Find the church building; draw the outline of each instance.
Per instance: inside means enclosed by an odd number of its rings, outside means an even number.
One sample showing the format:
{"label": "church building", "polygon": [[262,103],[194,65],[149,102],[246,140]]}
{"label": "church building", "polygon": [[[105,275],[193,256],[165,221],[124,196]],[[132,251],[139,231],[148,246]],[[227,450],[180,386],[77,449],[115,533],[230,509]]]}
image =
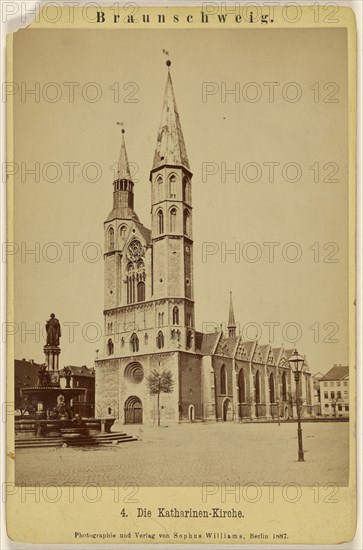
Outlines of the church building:
{"label": "church building", "polygon": [[[154,423],[157,416],[157,398],[148,391],[147,377],[155,370],[160,374],[166,370],[171,371],[174,384],[172,393],[160,393],[161,422],[200,421],[215,420],[220,421],[257,420],[291,416],[295,400],[295,382],[288,360],[293,351],[261,344],[257,341],[243,341],[237,333],[231,294],[227,333],[222,332],[200,333],[195,328],[193,263],[192,176],[174,93],[168,60],[168,72],[160,126],[157,138],[153,164],[150,173],[151,199],[151,229],[145,227],[140,221],[134,208],[134,184],[130,173],[123,129],[117,177],[113,183],[113,207],[104,224],[104,341],[100,356],[95,363],[96,385],[96,417],[113,416],[125,424]],[[313,411],[310,373],[306,361],[300,386],[303,414],[310,415]]]}

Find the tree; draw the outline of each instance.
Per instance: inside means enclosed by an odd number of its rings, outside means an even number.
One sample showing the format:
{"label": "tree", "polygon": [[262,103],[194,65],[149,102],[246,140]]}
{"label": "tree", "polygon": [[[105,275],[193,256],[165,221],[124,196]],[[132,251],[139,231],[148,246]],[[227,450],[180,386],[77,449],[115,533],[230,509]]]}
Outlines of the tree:
{"label": "tree", "polygon": [[146,381],[149,392],[152,395],[156,395],[157,397],[158,426],[160,426],[160,393],[172,393],[174,385],[173,376],[171,371],[165,369],[160,373],[155,369],[153,369],[150,375],[146,377]]}

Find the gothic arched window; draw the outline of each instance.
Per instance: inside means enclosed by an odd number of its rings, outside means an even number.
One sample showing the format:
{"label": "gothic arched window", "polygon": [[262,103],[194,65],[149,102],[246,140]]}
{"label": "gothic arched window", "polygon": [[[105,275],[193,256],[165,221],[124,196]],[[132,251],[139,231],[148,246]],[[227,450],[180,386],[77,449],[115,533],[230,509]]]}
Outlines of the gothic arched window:
{"label": "gothic arched window", "polygon": [[184,177],[183,180],[183,201],[187,201],[187,187],[188,181],[186,177]]}
{"label": "gothic arched window", "polygon": [[108,341],[107,346],[108,355],[112,355],[114,352],[114,345],[112,340],[111,337]]}
{"label": "gothic arched window", "polygon": [[133,333],[130,339],[130,351],[134,352],[138,352],[139,350],[139,341],[138,337],[136,333]]}
{"label": "gothic arched window", "polygon": [[275,383],[273,374],[271,373],[269,377],[269,389],[270,399],[270,403],[275,403]]}
{"label": "gothic arched window", "polygon": [[124,240],[126,236],[127,226],[125,225],[121,225],[120,227],[119,234],[120,232],[120,237],[123,241]]}
{"label": "gothic arched window", "polygon": [[261,389],[260,372],[258,371],[256,372],[255,381],[255,400],[256,404],[260,404],[261,400]]}
{"label": "gothic arched window", "polygon": [[158,200],[161,201],[162,199],[162,190],[163,178],[160,176],[159,176],[156,181],[157,183],[157,190]]}
{"label": "gothic arched window", "polygon": [[243,368],[239,370],[238,381],[238,399],[239,403],[245,403],[246,401],[246,385],[244,372]]}
{"label": "gothic arched window", "polygon": [[170,197],[172,198],[176,198],[176,181],[177,179],[175,175],[176,174],[172,174],[169,179],[169,189]]}
{"label": "gothic arched window", "polygon": [[283,401],[287,401],[287,385],[286,374],[287,373],[283,372],[282,377],[282,399]]}
{"label": "gothic arched window", "polygon": [[159,210],[157,214],[157,218],[158,232],[159,235],[163,233],[164,233],[164,218],[163,211],[161,210]]}
{"label": "gothic arched window", "polygon": [[110,251],[114,250],[114,230],[111,226],[108,231],[108,250]]}
{"label": "gothic arched window", "polygon": [[227,373],[225,365],[222,365],[220,372],[220,393],[225,395],[227,392]]}
{"label": "gothic arched window", "polygon": [[184,219],[183,217],[184,223],[184,234],[188,236],[190,235],[190,216],[188,210],[184,210]]}
{"label": "gothic arched window", "polygon": [[148,344],[148,335],[149,334],[145,333],[144,338],[144,343],[146,347]]}
{"label": "gothic arched window", "polygon": [[142,259],[140,259],[135,263],[131,261],[127,264],[126,271],[127,297],[127,304],[138,302],[145,301],[146,297],[146,291],[145,280],[146,276],[145,271],[145,265]]}
{"label": "gothic arched window", "polygon": [[158,349],[162,349],[164,346],[164,339],[163,332],[161,331],[159,331],[156,340],[156,344]]}
{"label": "gothic arched window", "polygon": [[176,306],[174,306],[173,311],[173,325],[179,325],[179,308]]}
{"label": "gothic arched window", "polygon": [[173,309],[173,325],[179,325],[179,310],[178,306],[174,306]]}
{"label": "gothic arched window", "polygon": [[137,300],[138,302],[145,301],[145,284],[143,281],[139,281],[137,284]]}
{"label": "gothic arched window", "polygon": [[177,212],[176,208],[172,208],[170,211],[170,232],[174,233],[175,231],[176,233],[176,224]]}

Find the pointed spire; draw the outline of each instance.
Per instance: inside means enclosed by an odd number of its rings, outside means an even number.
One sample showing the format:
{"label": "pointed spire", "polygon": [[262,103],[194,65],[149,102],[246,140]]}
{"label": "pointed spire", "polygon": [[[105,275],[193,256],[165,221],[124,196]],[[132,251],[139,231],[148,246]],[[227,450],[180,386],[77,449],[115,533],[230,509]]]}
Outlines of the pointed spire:
{"label": "pointed spire", "polygon": [[158,134],[153,165],[153,169],[157,168],[166,164],[184,166],[190,171],[185,144],[180,122],[179,115],[175,99],[170,70],[171,61],[168,59],[166,63],[168,68],[168,72],[162,112],[161,122]]}
{"label": "pointed spire", "polygon": [[[125,142],[124,135],[126,130],[122,127],[121,131],[122,137],[121,142],[121,146],[119,159],[117,171],[117,179],[122,180],[127,180],[131,181],[131,175],[128,160]],[[123,126],[123,123],[118,122],[117,124]]]}
{"label": "pointed spire", "polygon": [[229,337],[231,338],[236,336],[236,325],[235,321],[233,305],[232,298],[232,292],[230,292],[229,316],[228,319],[228,327],[227,325]]}
{"label": "pointed spire", "polygon": [[127,154],[124,136],[125,132],[122,121],[116,123],[122,127],[121,132],[122,136],[119,160],[117,167],[116,178],[113,183],[113,208],[106,221],[112,220],[116,218],[123,219],[132,219],[139,221],[137,215],[134,210],[134,196],[133,191],[134,183],[132,182],[129,164]]}

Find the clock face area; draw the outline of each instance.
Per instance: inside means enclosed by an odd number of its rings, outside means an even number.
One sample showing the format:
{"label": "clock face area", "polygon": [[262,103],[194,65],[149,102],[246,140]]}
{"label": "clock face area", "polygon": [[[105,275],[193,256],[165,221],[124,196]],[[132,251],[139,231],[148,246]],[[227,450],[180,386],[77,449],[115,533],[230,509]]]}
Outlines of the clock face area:
{"label": "clock face area", "polygon": [[143,252],[143,247],[140,241],[136,239],[133,239],[129,245],[128,244],[127,255],[130,260],[134,262],[138,260],[142,255],[143,257],[144,250]]}

